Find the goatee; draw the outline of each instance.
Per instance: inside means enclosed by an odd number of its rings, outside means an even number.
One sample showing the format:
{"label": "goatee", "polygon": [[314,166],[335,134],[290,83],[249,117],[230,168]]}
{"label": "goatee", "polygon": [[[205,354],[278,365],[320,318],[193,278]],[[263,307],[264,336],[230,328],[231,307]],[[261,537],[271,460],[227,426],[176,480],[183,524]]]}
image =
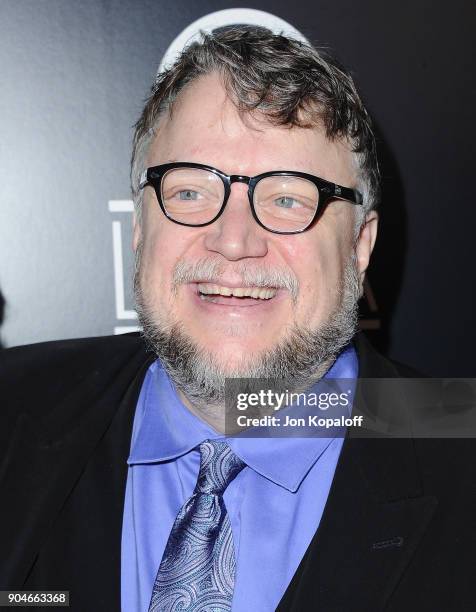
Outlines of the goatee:
{"label": "goatee", "polygon": [[140,285],[139,277],[141,252],[140,246],[136,253],[136,271],[134,281],[136,307],[144,338],[149,347],[157,355],[171,380],[193,405],[209,414],[215,413],[218,408],[223,407],[225,398],[225,378],[238,378],[285,379],[287,390],[308,389],[327,372],[341,351],[351,340],[357,330],[358,320],[358,301],[360,297],[360,285],[354,257],[345,266],[342,282],[339,292],[340,301],[337,310],[316,329],[308,329],[303,326],[294,325],[286,337],[275,346],[243,359],[240,364],[230,369],[219,363],[213,352],[198,345],[186,332],[179,321],[165,320],[148,304]]}

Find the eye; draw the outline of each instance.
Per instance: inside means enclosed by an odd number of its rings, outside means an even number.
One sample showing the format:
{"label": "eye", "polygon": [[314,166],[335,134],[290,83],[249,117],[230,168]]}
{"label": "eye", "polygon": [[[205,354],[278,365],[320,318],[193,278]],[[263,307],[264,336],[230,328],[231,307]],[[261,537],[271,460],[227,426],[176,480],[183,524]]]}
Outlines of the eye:
{"label": "eye", "polygon": [[189,190],[182,190],[178,192],[178,196],[180,200],[185,201],[195,201],[199,199],[200,195],[197,191]]}
{"label": "eye", "polygon": [[275,205],[276,205],[283,208],[292,208],[296,205],[300,204],[298,200],[289,196],[282,196],[274,200]]}

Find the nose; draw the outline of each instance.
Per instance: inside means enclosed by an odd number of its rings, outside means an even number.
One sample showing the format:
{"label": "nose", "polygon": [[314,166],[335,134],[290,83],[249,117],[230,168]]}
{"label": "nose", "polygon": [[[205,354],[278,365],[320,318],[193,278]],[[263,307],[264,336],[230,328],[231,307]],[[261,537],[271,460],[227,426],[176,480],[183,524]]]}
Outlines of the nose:
{"label": "nose", "polygon": [[209,226],[205,241],[205,245],[208,250],[221,255],[231,261],[237,261],[241,259],[252,257],[264,257],[268,250],[266,231],[257,224],[253,217],[248,197],[247,185],[240,182],[236,182],[232,184],[229,198],[224,211],[217,221]]}

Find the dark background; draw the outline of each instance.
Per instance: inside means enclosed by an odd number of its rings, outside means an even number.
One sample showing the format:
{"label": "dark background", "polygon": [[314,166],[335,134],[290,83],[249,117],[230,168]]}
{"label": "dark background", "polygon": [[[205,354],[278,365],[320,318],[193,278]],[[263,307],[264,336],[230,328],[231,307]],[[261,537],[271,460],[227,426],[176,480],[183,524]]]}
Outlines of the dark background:
{"label": "dark background", "polygon": [[[373,342],[391,356],[434,376],[475,376],[474,343],[475,275],[473,271],[476,222],[474,175],[475,157],[475,92],[473,57],[476,6],[468,2],[385,2],[374,0],[261,1],[242,3],[183,0],[128,1],[110,0],[0,0],[0,290],[1,333],[4,347],[56,338],[109,334],[119,322],[115,309],[111,222],[122,219],[125,277],[131,272],[129,216],[108,211],[108,200],[129,198],[128,170],[132,129],[166,48],[189,23],[213,11],[238,7],[265,10],[289,22],[311,41],[327,45],[353,73],[376,124],[384,183],[380,233],[368,278],[378,312],[370,299],[363,305],[364,327],[380,327],[368,332]],[[126,287],[126,308],[133,307]]]}

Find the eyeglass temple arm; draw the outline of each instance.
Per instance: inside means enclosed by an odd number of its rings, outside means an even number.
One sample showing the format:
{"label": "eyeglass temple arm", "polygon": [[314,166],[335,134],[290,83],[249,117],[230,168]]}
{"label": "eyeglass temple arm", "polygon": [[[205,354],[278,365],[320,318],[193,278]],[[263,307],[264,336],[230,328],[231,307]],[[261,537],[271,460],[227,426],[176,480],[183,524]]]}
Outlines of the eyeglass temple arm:
{"label": "eyeglass temple arm", "polygon": [[342,187],[336,184],[333,184],[334,190],[333,197],[346,200],[351,202],[357,205],[363,205],[363,196],[358,190],[350,188]]}

